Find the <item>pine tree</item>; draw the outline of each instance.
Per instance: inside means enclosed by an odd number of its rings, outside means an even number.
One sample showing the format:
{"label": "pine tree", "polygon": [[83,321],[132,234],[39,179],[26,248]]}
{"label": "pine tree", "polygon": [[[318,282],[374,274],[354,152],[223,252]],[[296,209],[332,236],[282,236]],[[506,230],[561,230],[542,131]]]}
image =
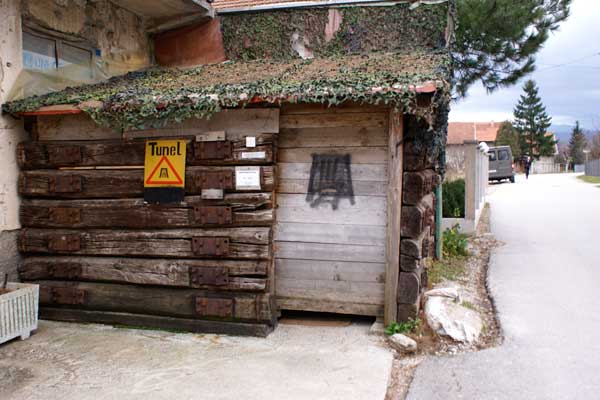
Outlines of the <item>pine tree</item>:
{"label": "pine tree", "polygon": [[552,32],[558,29],[560,23],[568,18],[572,0],[457,0],[457,20],[456,39],[453,49],[453,58],[455,69],[455,88],[458,95],[462,97],[473,83],[480,81],[487,91],[491,92],[499,88],[513,85],[520,79],[535,70],[535,55],[542,47]]}
{"label": "pine tree", "polygon": [[575,126],[572,132],[571,137],[569,143],[569,155],[571,159],[574,164],[585,164],[586,158],[584,151],[587,145],[587,140],[585,135],[580,127],[579,121],[577,121]]}
{"label": "pine tree", "polygon": [[521,154],[532,156],[538,159],[542,156],[554,156],[556,142],[552,136],[547,135],[547,130],[551,124],[551,117],[549,117],[538,93],[538,88],[533,80],[528,80],[523,87],[524,93],[520,97],[519,101],[513,112],[514,116],[514,126],[520,134],[520,142]]}
{"label": "pine tree", "polygon": [[503,145],[507,145],[511,147],[512,153],[514,158],[518,159],[521,155],[521,151],[519,141],[519,133],[513,126],[511,122],[505,120],[500,126],[497,135],[496,139],[495,144],[499,146]]}

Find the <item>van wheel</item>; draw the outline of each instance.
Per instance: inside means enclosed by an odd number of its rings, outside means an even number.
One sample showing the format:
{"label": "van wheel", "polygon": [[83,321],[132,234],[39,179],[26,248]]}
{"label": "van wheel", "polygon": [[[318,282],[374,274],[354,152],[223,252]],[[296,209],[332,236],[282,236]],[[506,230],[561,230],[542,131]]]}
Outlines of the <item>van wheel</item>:
{"label": "van wheel", "polygon": [[514,175],[510,177],[510,181],[511,183],[515,183],[515,179]]}

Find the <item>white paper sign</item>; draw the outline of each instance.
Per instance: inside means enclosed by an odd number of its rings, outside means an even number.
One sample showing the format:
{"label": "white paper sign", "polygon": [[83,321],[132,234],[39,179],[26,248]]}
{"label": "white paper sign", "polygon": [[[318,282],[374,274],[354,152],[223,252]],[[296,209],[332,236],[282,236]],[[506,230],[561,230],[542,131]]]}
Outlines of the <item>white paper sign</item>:
{"label": "white paper sign", "polygon": [[261,190],[260,177],[260,167],[235,167],[236,190]]}
{"label": "white paper sign", "polygon": [[248,148],[252,148],[256,147],[256,137],[251,136],[247,136],[249,137],[246,137],[246,147]]}
{"label": "white paper sign", "polygon": [[260,152],[242,152],[241,157],[243,159],[265,159],[266,157],[266,152],[262,151],[258,151]]}

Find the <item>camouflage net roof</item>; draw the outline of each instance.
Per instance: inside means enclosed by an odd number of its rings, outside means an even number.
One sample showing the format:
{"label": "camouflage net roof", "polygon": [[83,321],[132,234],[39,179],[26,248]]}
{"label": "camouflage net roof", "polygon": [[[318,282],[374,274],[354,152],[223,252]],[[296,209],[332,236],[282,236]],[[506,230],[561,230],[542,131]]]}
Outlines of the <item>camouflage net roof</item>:
{"label": "camouflage net roof", "polygon": [[91,116],[97,123],[123,130],[163,125],[169,122],[179,122],[191,117],[206,118],[223,108],[243,106],[252,102],[278,103],[283,102],[303,102],[333,105],[348,101],[363,104],[387,104],[426,118],[435,112],[436,103],[432,102],[429,108],[417,107],[417,92],[433,92],[449,94],[449,58],[447,53],[434,54],[430,53],[392,54],[391,53],[324,58],[309,60],[234,62],[195,67],[191,69],[153,69],[131,73],[97,84],[68,88],[62,91],[10,102],[3,105],[3,111],[13,114],[34,111],[44,106],[68,104],[77,105]]}

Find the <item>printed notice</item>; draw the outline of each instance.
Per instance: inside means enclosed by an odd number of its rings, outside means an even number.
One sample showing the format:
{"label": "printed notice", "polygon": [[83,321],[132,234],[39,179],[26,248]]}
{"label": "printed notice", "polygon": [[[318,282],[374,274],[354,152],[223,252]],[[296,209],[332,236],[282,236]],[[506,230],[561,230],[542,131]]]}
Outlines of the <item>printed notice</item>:
{"label": "printed notice", "polygon": [[266,152],[264,151],[259,151],[255,152],[242,152],[241,157],[243,159],[265,159],[266,157]]}
{"label": "printed notice", "polygon": [[260,175],[260,167],[236,167],[235,174],[236,190],[261,190]]}

